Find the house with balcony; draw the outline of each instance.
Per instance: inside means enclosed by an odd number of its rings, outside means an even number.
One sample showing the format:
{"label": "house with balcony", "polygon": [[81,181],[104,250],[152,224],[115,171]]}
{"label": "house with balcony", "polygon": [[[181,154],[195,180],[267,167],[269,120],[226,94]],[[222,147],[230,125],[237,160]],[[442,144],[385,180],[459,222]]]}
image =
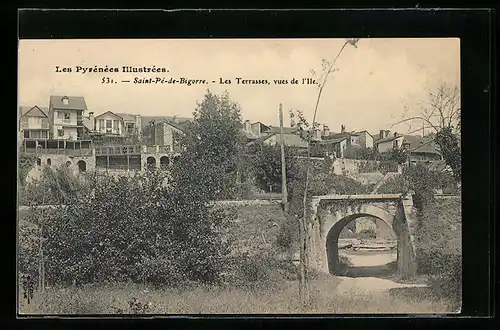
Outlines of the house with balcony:
{"label": "house with balcony", "polygon": [[95,133],[103,135],[122,137],[125,130],[124,125],[123,118],[111,111],[106,112],[94,117]]}
{"label": "house with balcony", "polygon": [[50,96],[49,109],[49,137],[52,139],[77,140],[83,135],[83,116],[87,108],[84,98],[80,96],[56,96]]}
{"label": "house with balcony", "polygon": [[117,115],[122,118],[122,135],[129,137],[135,137],[140,140],[142,129],[142,119],[140,115],[124,113],[114,113]]}
{"label": "house with balcony", "polygon": [[19,124],[20,142],[24,139],[49,139],[49,109],[45,107],[40,107],[36,105],[31,107],[29,106],[23,106],[19,107]]}

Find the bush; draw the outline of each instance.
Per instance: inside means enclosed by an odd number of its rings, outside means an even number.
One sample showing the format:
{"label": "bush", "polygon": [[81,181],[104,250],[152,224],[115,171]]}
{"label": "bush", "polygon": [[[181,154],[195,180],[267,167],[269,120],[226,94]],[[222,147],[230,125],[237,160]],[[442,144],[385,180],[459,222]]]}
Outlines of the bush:
{"label": "bush", "polygon": [[114,179],[110,177],[101,178],[100,184],[96,185],[93,195],[58,210],[45,219],[45,225],[46,277],[51,284],[69,284],[75,282],[79,284],[130,280],[139,283],[146,281],[150,283],[174,284],[192,280],[206,282],[216,282],[225,256],[228,252],[227,245],[222,238],[222,230],[228,218],[226,214],[200,203],[198,199],[189,199],[185,192],[181,193],[175,186],[166,188],[162,186],[163,178],[157,173],[152,172],[140,177]]}
{"label": "bush", "polygon": [[361,238],[367,239],[372,238],[374,238],[373,239],[377,237],[376,232],[375,230],[371,229],[364,229],[360,231],[359,236]]}
{"label": "bush", "polygon": [[432,200],[423,211],[421,225],[415,233],[416,239],[416,250],[418,269],[419,273],[429,275],[429,284],[436,294],[453,302],[455,309],[460,307],[462,293],[462,265],[461,226],[461,203],[459,199],[452,199],[448,200]]}

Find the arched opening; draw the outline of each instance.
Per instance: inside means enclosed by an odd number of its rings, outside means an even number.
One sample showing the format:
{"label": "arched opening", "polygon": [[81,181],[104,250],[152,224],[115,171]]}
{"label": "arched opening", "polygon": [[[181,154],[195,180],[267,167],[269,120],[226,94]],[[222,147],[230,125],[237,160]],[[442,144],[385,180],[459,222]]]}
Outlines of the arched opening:
{"label": "arched opening", "polygon": [[148,156],[150,157],[147,157],[146,161],[147,167],[148,169],[152,169],[152,168],[156,167],[156,158],[152,156]]}
{"label": "arched opening", "polygon": [[42,162],[40,158],[37,158],[37,165],[40,166],[41,166],[41,162]]}
{"label": "arched opening", "polygon": [[86,162],[82,160],[79,160],[77,163],[77,165],[80,173],[81,172],[86,172]]}
{"label": "arched opening", "polygon": [[[392,227],[385,220],[370,214],[361,213],[347,216],[336,222],[329,231],[326,238],[326,249],[328,264],[328,269],[331,274],[355,277],[384,277],[392,275],[396,272],[397,251],[397,244],[396,235]],[[356,220],[369,221],[374,222],[373,227],[361,230],[353,230],[353,224],[356,225]],[[369,231],[373,230],[375,235],[371,235],[366,234],[365,230]],[[376,233],[383,233],[384,238],[378,238]],[[349,235],[345,235],[345,231],[349,231]]]}
{"label": "arched opening", "polygon": [[168,157],[169,156],[162,156],[160,159],[160,165],[162,169],[167,169],[168,165],[169,165],[170,161]]}
{"label": "arched opening", "polygon": [[67,167],[71,166],[72,162],[71,164],[71,161],[67,161],[66,164]]}
{"label": "arched opening", "polygon": [[47,165],[50,166],[51,166],[51,159],[49,158],[47,158]]}

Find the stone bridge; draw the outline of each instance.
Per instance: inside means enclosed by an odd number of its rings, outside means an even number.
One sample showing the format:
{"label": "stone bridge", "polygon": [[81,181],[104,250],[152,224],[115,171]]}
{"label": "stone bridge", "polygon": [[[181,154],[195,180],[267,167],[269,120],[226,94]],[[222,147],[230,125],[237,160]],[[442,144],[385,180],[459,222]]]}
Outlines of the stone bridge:
{"label": "stone bridge", "polygon": [[362,217],[373,217],[379,219],[392,228],[398,241],[397,248],[397,266],[399,274],[404,278],[410,278],[416,275],[416,261],[413,240],[414,225],[416,217],[411,195],[405,196],[398,194],[372,194],[368,195],[336,195],[314,196],[312,200],[312,218],[309,224],[311,244],[310,266],[318,270],[329,273],[334,273],[339,263],[338,244],[339,235],[343,228],[350,222]]}

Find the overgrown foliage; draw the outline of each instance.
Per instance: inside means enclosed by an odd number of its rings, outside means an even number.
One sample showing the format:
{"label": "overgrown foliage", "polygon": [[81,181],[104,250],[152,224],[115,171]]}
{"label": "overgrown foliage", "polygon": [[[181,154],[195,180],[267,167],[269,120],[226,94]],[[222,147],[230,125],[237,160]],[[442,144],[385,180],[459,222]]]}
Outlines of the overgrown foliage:
{"label": "overgrown foliage", "polygon": [[460,147],[461,123],[460,90],[458,86],[451,86],[444,81],[437,88],[428,90],[428,98],[426,102],[418,106],[419,109],[409,109],[408,107],[403,115],[404,119],[394,124],[417,122],[419,129],[431,129],[432,133],[428,136],[433,136],[447,165],[452,169],[456,182],[461,182],[461,145]]}
{"label": "overgrown foliage", "polygon": [[36,159],[37,159],[35,154],[31,154],[21,153],[19,155],[19,161],[18,176],[21,187],[25,186],[26,178],[28,173],[33,167],[36,163]]}
{"label": "overgrown foliage", "polygon": [[421,211],[426,207],[433,198],[434,192],[434,188],[435,190],[439,181],[435,178],[440,175],[430,170],[422,164],[417,164],[405,167],[404,166],[402,175],[390,179],[383,183],[378,189],[378,193],[411,193],[413,197],[413,201],[416,208]]}
{"label": "overgrown foliage", "polygon": [[[260,143],[255,155],[254,162],[254,171],[258,188],[267,192],[281,192],[282,187],[281,150],[279,145],[269,145],[262,143]],[[285,158],[287,182],[292,182],[297,180],[299,174],[297,170],[297,152],[296,148],[285,146]]]}
{"label": "overgrown foliage", "polygon": [[457,182],[461,182],[461,150],[460,143],[456,135],[452,131],[452,127],[443,127],[436,133],[435,140],[440,147],[444,159],[447,165],[451,168],[453,172],[453,176]]}
{"label": "overgrown foliage", "polygon": [[231,100],[227,92],[220,96],[207,91],[202,102],[198,104],[193,116],[194,120],[186,125],[185,134],[181,136],[179,142],[183,150],[182,156],[175,167],[186,168],[182,171],[174,171],[174,182],[181,184],[185,187],[190,187],[194,184],[198,187],[202,187],[205,191],[204,195],[217,199],[230,199],[234,196],[238,173],[239,155],[242,149],[244,138],[241,128],[241,118],[239,105]]}
{"label": "overgrown foliage", "polygon": [[[45,171],[41,183],[32,186],[33,190],[48,189],[55,202],[67,205],[59,207],[45,216],[38,224],[43,244],[45,277],[50,284],[79,284],[129,280],[134,282],[158,284],[181,283],[188,281],[218,282],[229,252],[229,241],[225,232],[227,224],[235,215],[213,208],[213,201],[229,195],[235,183],[236,157],[238,150],[238,130],[239,109],[226,95],[218,96],[207,92],[204,100],[195,111],[195,121],[188,128],[182,140],[183,155],[171,168],[169,174],[151,169],[142,175],[137,175],[132,178],[89,175],[84,180],[86,186],[76,186],[82,181],[63,168]],[[30,265],[23,265],[26,271],[30,270]]]}

